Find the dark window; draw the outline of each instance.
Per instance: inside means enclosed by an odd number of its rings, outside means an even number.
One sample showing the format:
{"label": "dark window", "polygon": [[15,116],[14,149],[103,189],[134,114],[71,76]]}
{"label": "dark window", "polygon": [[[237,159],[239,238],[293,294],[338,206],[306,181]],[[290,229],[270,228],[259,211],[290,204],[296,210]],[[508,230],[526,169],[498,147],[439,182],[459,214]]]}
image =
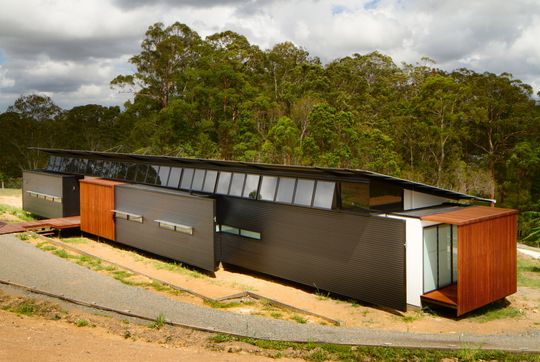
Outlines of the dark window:
{"label": "dark window", "polygon": [[128,164],[121,162],[123,163],[117,163],[116,172],[114,178],[122,180],[126,179],[126,175],[128,167]]}
{"label": "dark window", "polygon": [[67,162],[69,162],[69,158],[59,157],[60,160],[58,168],[58,172],[65,172],[65,167],[66,169]]}
{"label": "dark window", "polygon": [[231,173],[229,172],[220,172],[219,177],[216,193],[225,195],[228,194],[229,187],[231,179]]}
{"label": "dark window", "polygon": [[352,210],[366,211],[369,207],[369,184],[366,182],[362,183],[362,182],[357,183],[341,182],[341,206],[343,209]]}
{"label": "dark window", "polygon": [[48,161],[48,163],[46,169],[51,171],[54,170],[54,165],[56,161],[57,156],[49,156]]}
{"label": "dark window", "polygon": [[55,162],[53,166],[53,169],[54,171],[58,171],[62,162],[62,157],[56,156]]}
{"label": "dark window", "polygon": [[243,193],[243,197],[247,198],[256,199],[257,197],[258,186],[260,177],[259,175],[248,174],[246,178],[246,180]]}
{"label": "dark window", "polygon": [[294,204],[297,205],[307,206],[311,206],[315,182],[314,180],[298,179],[294,199]]}
{"label": "dark window", "polygon": [[194,173],[193,182],[192,180],[191,190],[200,191],[202,191],[203,187],[205,174],[206,170],[198,169],[196,169]]}
{"label": "dark window", "polygon": [[66,165],[66,167],[65,169],[67,173],[77,173],[78,171],[78,163],[79,159],[74,158],[70,158]]}
{"label": "dark window", "polygon": [[102,172],[104,160],[96,160],[94,164],[94,166],[92,175],[95,176],[99,177],[102,176]]}
{"label": "dark window", "polygon": [[326,181],[317,181],[316,189],[313,202],[313,207],[323,208],[327,209],[331,209],[333,204],[334,197],[335,183]]}
{"label": "dark window", "polygon": [[403,209],[403,191],[402,187],[389,183],[379,181],[371,180],[370,183],[370,189],[369,196],[370,194],[369,204],[370,208],[378,210],[391,211],[397,211]]}
{"label": "dark window", "polygon": [[245,174],[241,173],[234,173],[232,179],[230,188],[229,193],[229,195],[234,196],[241,196],[243,190],[245,178]]}
{"label": "dark window", "polygon": [[166,186],[169,176],[170,170],[171,168],[167,166],[160,166],[157,179],[156,180],[156,184],[162,186]]}
{"label": "dark window", "polygon": [[167,186],[170,187],[174,188],[178,188],[182,173],[182,168],[173,167],[172,169],[171,167],[170,175],[167,182]]}
{"label": "dark window", "polygon": [[131,164],[127,166],[127,171],[125,179],[128,181],[135,181],[135,179],[137,168],[137,164]]}
{"label": "dark window", "polygon": [[217,171],[207,170],[205,179],[204,184],[203,191],[206,192],[213,193],[215,188],[217,177]]}
{"label": "dark window", "polygon": [[146,176],[148,168],[148,165],[146,164],[139,164],[136,169],[137,169],[136,174],[136,182],[139,182],[144,183],[145,181]]}
{"label": "dark window", "polygon": [[88,163],[88,159],[81,159],[79,165],[78,173],[81,174],[85,174],[86,172],[87,165]]}
{"label": "dark window", "polygon": [[158,177],[158,174],[160,166],[156,165],[150,165],[148,169],[145,182],[148,184],[156,184],[156,181]]}
{"label": "dark window", "polygon": [[102,176],[106,178],[111,178],[112,170],[112,162],[108,161],[106,161],[103,163],[102,172]]}
{"label": "dark window", "polygon": [[276,197],[276,202],[288,203],[292,203],[293,198],[296,179],[284,177],[280,177],[279,180],[278,189]]}
{"label": "dark window", "polygon": [[274,176],[263,176],[259,192],[259,199],[268,201],[272,201],[274,200],[277,183],[278,178]]}
{"label": "dark window", "polygon": [[184,168],[183,170],[182,179],[180,184],[180,188],[186,190],[190,190],[194,172],[194,169],[190,168]]}

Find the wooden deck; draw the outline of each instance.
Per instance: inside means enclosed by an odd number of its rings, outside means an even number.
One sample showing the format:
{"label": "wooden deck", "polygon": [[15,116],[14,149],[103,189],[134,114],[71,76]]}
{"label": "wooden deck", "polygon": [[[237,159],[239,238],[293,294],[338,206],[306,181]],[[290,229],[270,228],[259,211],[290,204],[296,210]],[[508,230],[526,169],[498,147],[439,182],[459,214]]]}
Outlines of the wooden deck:
{"label": "wooden deck", "polygon": [[455,309],[457,309],[457,284],[451,284],[449,286],[423,294],[421,297],[422,301],[429,303],[437,304],[443,306]]}
{"label": "wooden deck", "polygon": [[58,230],[71,228],[75,228],[80,227],[80,216],[71,216],[73,217],[57,218],[40,220],[28,222],[13,224],[6,224],[0,223],[0,235],[20,232],[47,227]]}

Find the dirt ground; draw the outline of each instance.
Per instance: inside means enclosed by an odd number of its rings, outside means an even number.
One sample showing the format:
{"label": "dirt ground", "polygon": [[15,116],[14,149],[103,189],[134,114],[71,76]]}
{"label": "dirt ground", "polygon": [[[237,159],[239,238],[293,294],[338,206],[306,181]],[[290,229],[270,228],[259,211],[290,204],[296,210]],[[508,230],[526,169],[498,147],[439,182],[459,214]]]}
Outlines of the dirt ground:
{"label": "dirt ground", "polygon": [[[76,309],[65,310],[47,302],[38,301],[36,309],[41,315],[26,316],[6,311],[0,309],[0,361],[148,361],[152,360],[179,361],[268,361],[273,360],[247,348],[238,349],[233,346],[221,345],[217,348],[209,342],[211,334],[178,327],[164,326],[159,329],[149,328],[148,324],[141,324],[104,315],[86,313]],[[0,291],[0,299],[3,309],[18,298]],[[285,358],[281,361],[292,361],[293,359]]]}
{"label": "dirt ground", "polygon": [[0,204],[2,204],[20,208],[22,207],[22,198],[20,194],[20,190],[15,190],[9,189],[1,190],[0,188]]}

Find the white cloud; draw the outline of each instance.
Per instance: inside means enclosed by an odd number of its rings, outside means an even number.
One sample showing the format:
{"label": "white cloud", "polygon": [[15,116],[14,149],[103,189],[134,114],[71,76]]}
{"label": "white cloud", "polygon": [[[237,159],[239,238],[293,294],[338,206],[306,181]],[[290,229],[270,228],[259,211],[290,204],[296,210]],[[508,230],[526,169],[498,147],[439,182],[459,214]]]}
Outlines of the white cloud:
{"label": "white cloud", "polygon": [[186,23],[202,36],[229,29],[240,33],[264,49],[283,41],[291,41],[326,61],[355,53],[365,53],[378,50],[393,57],[398,64],[402,61],[413,63],[425,55],[435,59],[442,68],[450,70],[464,66],[479,71],[508,72],[539,89],[540,69],[540,2],[536,0],[460,0],[441,2],[426,0],[343,0],[338,2],[331,0],[252,0],[248,1],[230,0],[175,1],[171,0],[106,0],[84,1],[58,0],[3,0],[0,15],[0,111],[10,104],[21,94],[33,91],[48,92],[58,104],[67,107],[86,103],[121,104],[127,96],[110,90],[108,84],[116,75],[130,71],[129,58],[138,52],[140,43],[148,26],[159,21],[169,24],[175,21]]}

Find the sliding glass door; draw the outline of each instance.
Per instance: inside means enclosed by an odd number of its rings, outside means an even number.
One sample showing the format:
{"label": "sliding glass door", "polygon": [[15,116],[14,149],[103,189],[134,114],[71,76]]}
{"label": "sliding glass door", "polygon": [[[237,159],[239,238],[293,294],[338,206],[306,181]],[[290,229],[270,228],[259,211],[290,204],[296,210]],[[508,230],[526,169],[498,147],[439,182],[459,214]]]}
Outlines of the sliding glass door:
{"label": "sliding glass door", "polygon": [[447,286],[457,281],[457,227],[453,225],[443,224],[424,228],[424,247],[423,253],[424,275],[424,293]]}

